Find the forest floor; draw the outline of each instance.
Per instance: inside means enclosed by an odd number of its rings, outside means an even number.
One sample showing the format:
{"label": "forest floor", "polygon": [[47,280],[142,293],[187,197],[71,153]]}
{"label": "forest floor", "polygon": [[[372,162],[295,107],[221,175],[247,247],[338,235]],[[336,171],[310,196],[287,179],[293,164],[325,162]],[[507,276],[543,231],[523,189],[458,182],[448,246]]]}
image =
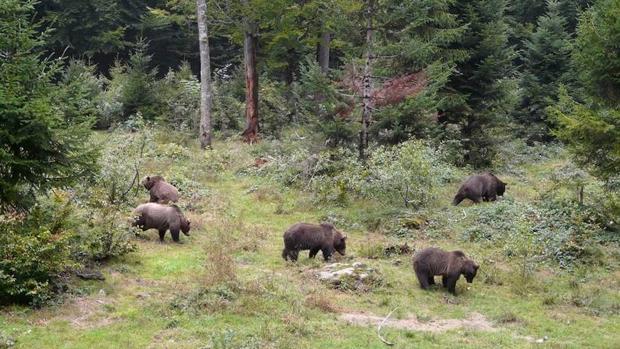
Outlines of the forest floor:
{"label": "forest floor", "polygon": [[[382,323],[381,336],[398,348],[527,348],[531,347],[568,348],[620,348],[620,269],[594,265],[563,272],[554,266],[537,266],[525,286],[519,261],[507,258],[497,249],[453,238],[460,231],[475,223],[467,212],[471,205],[451,206],[451,198],[459,183],[445,187],[445,196],[433,209],[444,229],[452,232],[441,238],[430,238],[421,226],[418,236],[396,237],[363,229],[344,229],[349,237],[346,256],[336,256],[336,262],[361,262],[378,271],[381,279],[364,290],[331,287],[314,276],[324,265],[320,254],[312,261],[303,251],[297,263],[286,262],[281,258],[282,234],[290,224],[302,221],[316,222],[327,216],[346,217],[349,221],[362,220],[374,203],[354,202],[345,207],[321,207],[312,203],[307,194],[252,175],[241,174],[232,167],[223,169],[217,176],[196,176],[197,180],[209,190],[209,195],[197,210],[186,213],[192,221],[191,237],[181,236],[183,244],[173,244],[167,234],[165,244],[159,243],[156,231],[148,231],[136,239],[137,251],[102,266],[106,281],[78,281],[77,289],[61,304],[37,310],[16,306],[0,309],[0,329],[15,341],[15,348],[385,348],[377,333],[377,326]],[[438,287],[428,291],[421,290],[413,273],[410,254],[383,256],[383,248],[405,243],[415,249],[431,246],[464,250],[482,265],[473,285],[459,279],[456,298]],[[532,185],[545,170],[559,165],[561,158],[526,167],[527,184],[512,180],[508,174],[497,174],[511,183],[506,196],[518,201],[535,200],[540,190]],[[230,147],[232,143],[217,143],[215,148]],[[146,169],[153,171],[159,164],[153,163]],[[613,250],[608,256],[618,256]]]}

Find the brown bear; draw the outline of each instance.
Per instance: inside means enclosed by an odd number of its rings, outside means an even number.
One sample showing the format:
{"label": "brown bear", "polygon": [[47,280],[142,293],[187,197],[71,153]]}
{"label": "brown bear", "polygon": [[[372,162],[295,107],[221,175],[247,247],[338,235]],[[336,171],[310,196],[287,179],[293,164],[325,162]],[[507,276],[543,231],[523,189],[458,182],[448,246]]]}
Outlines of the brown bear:
{"label": "brown bear", "polygon": [[488,201],[495,201],[498,196],[503,196],[506,188],[506,183],[503,182],[491,173],[483,173],[485,174],[476,175],[469,177],[461,186],[453,200],[453,205],[457,205],[466,198],[471,200],[475,203],[480,203],[481,200]]}
{"label": "brown bear", "polygon": [[140,227],[143,231],[150,229],[158,229],[160,241],[163,242],[166,231],[170,230],[174,242],[179,242],[179,229],[187,236],[189,236],[190,226],[190,221],[184,216],[179,208],[175,205],[169,206],[156,203],[146,203],[138,206],[134,211],[136,216],[132,224],[134,226]]}
{"label": "brown bear", "polygon": [[335,250],[342,255],[345,255],[347,237],[335,228],[332,224],[324,223],[317,225],[305,223],[297,223],[289,228],[284,234],[284,248],[282,252],[282,256],[285,260],[289,259],[297,262],[299,250],[310,250],[309,254],[309,258],[314,258],[320,249],[322,252],[324,260],[328,261]]}
{"label": "brown bear", "polygon": [[442,275],[442,285],[448,288],[448,291],[456,295],[455,287],[460,275],[464,275],[468,283],[472,283],[479,267],[474,261],[466,257],[462,251],[453,251],[449,252],[436,248],[427,248],[417,252],[413,258],[413,267],[422,289],[428,289],[429,285],[435,285],[434,278],[435,275]]}
{"label": "brown bear", "polygon": [[177,202],[179,198],[179,193],[177,189],[173,186],[165,181],[163,177],[159,176],[148,176],[143,179],[141,183],[150,193],[150,202],[164,203],[173,202]]}

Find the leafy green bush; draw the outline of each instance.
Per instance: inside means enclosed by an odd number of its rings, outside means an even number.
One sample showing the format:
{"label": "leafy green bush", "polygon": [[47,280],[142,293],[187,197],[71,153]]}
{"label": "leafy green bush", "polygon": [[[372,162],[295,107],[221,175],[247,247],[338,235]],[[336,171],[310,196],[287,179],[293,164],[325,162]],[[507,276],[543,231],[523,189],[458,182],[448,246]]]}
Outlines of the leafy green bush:
{"label": "leafy green bush", "polygon": [[136,250],[136,245],[131,241],[134,235],[128,221],[116,206],[109,205],[104,207],[87,207],[82,217],[82,224],[78,235],[80,239],[78,250],[73,257],[77,260],[86,262],[91,261],[104,261],[114,257],[121,256]]}
{"label": "leafy green bush", "polygon": [[149,128],[145,127],[139,132],[119,132],[104,135],[105,139],[100,139],[101,142],[105,142],[110,145],[103,149],[100,160],[101,169],[95,180],[95,184],[91,187],[85,189],[92,193],[91,196],[105,198],[108,203],[113,204],[127,202],[138,194],[131,189],[138,189],[140,178],[139,170],[142,166],[148,153],[153,149],[152,139],[154,135]]}
{"label": "leafy green bush", "polygon": [[0,215],[0,303],[19,302],[39,306],[53,298],[54,294],[62,288],[61,275],[75,265],[71,257],[71,246],[75,239],[74,223],[72,220],[73,208],[67,198],[53,194],[52,201],[35,205],[29,215]]}
{"label": "leafy green bush", "polygon": [[158,81],[158,98],[164,107],[161,111],[160,118],[170,126],[177,130],[197,131],[199,127],[200,95],[200,84],[198,80],[192,73],[191,68],[188,63],[184,62],[176,71],[170,70],[162,80]]}
{"label": "leafy green bush", "polygon": [[227,65],[221,69],[214,70],[214,77],[212,87],[213,106],[212,113],[212,123],[213,129],[220,132],[223,136],[228,137],[240,133],[244,120],[244,103],[241,102],[244,95],[242,83],[243,79],[242,71],[238,70],[233,73],[229,72],[231,65]]}
{"label": "leafy green bush", "polygon": [[[588,207],[581,205],[574,201],[558,200],[548,198],[533,205],[515,201],[508,197],[489,205],[479,205],[469,208],[466,217],[474,223],[462,232],[461,238],[470,241],[488,243],[503,247],[506,255],[517,258],[527,252],[527,257],[542,260],[554,261],[564,268],[568,268],[579,263],[598,263],[601,259],[601,252],[594,243],[596,238],[603,232],[602,226],[596,222],[595,215]],[[524,250],[524,246],[532,247]]]}
{"label": "leafy green bush", "polygon": [[270,177],[281,183],[301,187],[315,194],[316,200],[345,204],[352,198],[369,198],[385,204],[409,207],[423,207],[435,198],[435,193],[440,186],[454,179],[458,173],[456,169],[448,164],[438,151],[421,141],[410,141],[394,147],[379,147],[371,151],[366,164],[360,163],[355,152],[346,148],[325,149],[313,154],[307,146],[288,150],[281,146],[268,156],[275,159],[256,172]]}

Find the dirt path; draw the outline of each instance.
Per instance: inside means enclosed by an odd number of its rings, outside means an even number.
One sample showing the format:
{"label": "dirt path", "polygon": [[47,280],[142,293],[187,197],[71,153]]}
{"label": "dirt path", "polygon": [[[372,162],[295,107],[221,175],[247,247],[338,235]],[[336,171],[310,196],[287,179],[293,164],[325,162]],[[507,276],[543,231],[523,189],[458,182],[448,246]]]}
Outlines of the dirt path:
{"label": "dirt path", "polygon": [[[415,317],[410,317],[406,319],[389,319],[384,322],[383,327],[389,327],[417,331],[440,332],[461,328],[468,328],[481,331],[494,331],[495,329],[489,321],[481,314],[473,312],[467,319],[439,319],[427,321],[420,321]],[[385,318],[362,313],[344,313],[339,316],[339,319],[355,325],[379,325]]]}

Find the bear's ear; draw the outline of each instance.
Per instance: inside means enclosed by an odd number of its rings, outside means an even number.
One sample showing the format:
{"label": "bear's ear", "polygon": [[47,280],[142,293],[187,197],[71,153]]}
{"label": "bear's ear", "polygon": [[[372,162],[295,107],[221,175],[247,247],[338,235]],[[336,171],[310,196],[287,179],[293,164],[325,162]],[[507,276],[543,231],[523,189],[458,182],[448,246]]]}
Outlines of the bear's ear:
{"label": "bear's ear", "polygon": [[474,263],[473,267],[476,272],[479,268],[479,265]]}
{"label": "bear's ear", "polygon": [[147,182],[150,181],[150,176],[147,176],[146,179]]}
{"label": "bear's ear", "polygon": [[347,239],[347,235],[345,235],[342,237],[342,241],[345,241]]}

